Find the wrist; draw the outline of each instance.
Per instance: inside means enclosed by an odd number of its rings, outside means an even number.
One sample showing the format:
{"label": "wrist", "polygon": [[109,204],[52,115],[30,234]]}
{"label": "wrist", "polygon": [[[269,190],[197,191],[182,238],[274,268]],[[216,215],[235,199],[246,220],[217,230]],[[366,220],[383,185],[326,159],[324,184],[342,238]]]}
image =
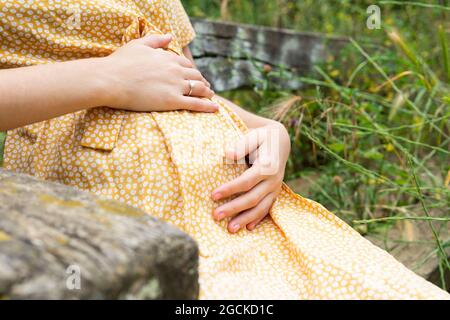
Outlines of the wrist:
{"label": "wrist", "polygon": [[279,140],[279,147],[282,159],[285,162],[287,162],[290,153],[291,147],[290,135],[285,127],[282,123],[272,120],[270,120],[269,127],[272,128],[277,131],[278,136]]}
{"label": "wrist", "polygon": [[288,132],[286,128],[283,124],[279,122],[274,120],[270,120],[270,122],[267,126],[272,127],[278,130],[280,134],[280,139],[284,142],[290,145],[290,137]]}
{"label": "wrist", "polygon": [[108,66],[108,60],[105,58],[94,58],[90,59],[85,60],[87,70],[88,86],[88,96],[91,102],[88,107],[90,108],[102,106],[111,106],[118,102],[116,98],[118,91],[115,87],[115,81],[111,75],[111,71]]}

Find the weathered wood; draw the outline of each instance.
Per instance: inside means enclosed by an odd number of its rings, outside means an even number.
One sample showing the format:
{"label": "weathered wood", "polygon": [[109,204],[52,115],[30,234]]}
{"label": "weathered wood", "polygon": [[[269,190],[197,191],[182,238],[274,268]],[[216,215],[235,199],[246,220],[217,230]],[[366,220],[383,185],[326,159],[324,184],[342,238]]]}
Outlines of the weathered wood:
{"label": "weathered wood", "polygon": [[[302,84],[297,76],[306,75],[314,64],[324,60],[329,53],[337,53],[347,42],[346,38],[330,37],[321,34],[302,32],[297,32],[290,30],[249,25],[192,19],[192,22],[197,34],[195,41],[191,45],[191,50],[200,70],[212,84],[216,91],[230,90],[245,86],[253,85],[257,81],[266,79],[268,71],[272,71],[270,80],[277,83],[287,89],[299,89]],[[283,76],[274,76],[278,72],[283,72]]]}
{"label": "weathered wood", "polygon": [[[148,215],[142,211],[117,202],[100,198],[59,184],[44,182],[28,176],[14,174],[0,169],[0,298],[25,299],[171,299],[196,299],[198,294],[198,249],[196,243],[188,236],[175,228]],[[76,289],[77,282],[75,278],[79,267],[81,289]],[[67,274],[68,269],[74,274]]]}

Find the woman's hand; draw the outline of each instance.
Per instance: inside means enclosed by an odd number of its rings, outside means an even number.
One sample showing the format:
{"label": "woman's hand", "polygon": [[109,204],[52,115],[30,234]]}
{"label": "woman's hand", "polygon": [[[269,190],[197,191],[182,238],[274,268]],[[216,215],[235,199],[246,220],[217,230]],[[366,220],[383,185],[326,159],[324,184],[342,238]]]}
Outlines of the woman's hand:
{"label": "woman's hand", "polygon": [[239,195],[238,197],[219,207],[214,212],[215,220],[221,220],[227,217],[233,217],[228,224],[228,232],[235,233],[246,226],[248,230],[253,230],[264,218],[268,213],[273,203],[281,190],[286,164],[290,150],[290,140],[289,135],[283,125],[277,122],[272,122],[269,125],[252,130],[238,142],[235,149],[226,152],[226,157],[235,160],[240,160],[249,155],[252,166],[236,179],[225,184],[213,191],[212,198],[216,201],[226,199],[232,196]]}
{"label": "woman's hand", "polygon": [[[115,108],[136,111],[168,111],[182,109],[204,112],[214,112],[218,110],[218,105],[211,101],[203,98],[211,98],[214,94],[209,84],[198,70],[194,68],[192,62],[186,58],[169,51],[164,50],[172,40],[170,35],[163,36],[149,36],[132,41],[120,48],[108,57],[102,58],[100,62],[102,73],[107,80],[105,93],[106,101],[105,105]],[[188,96],[191,89],[190,80],[194,86],[190,96]]]}

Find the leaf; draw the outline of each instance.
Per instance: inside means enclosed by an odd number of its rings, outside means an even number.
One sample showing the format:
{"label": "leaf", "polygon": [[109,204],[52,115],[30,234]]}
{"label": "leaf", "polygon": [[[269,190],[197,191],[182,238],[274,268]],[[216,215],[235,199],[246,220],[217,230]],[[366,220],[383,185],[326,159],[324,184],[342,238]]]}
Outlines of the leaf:
{"label": "leaf", "polygon": [[388,118],[389,121],[392,121],[394,117],[395,117],[398,111],[405,103],[409,97],[408,98],[408,94],[400,93],[395,96]]}
{"label": "leaf", "polygon": [[384,157],[384,155],[375,149],[371,149],[363,153],[363,157],[367,159],[378,160],[382,160]]}
{"label": "leaf", "polygon": [[345,147],[345,144],[343,143],[333,143],[328,146],[332,151],[336,152],[340,152],[344,151]]}

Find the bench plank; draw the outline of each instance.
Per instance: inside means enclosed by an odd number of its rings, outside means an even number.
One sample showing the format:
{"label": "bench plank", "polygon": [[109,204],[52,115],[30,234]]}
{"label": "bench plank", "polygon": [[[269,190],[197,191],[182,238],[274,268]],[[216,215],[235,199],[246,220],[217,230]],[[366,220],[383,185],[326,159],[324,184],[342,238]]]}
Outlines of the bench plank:
{"label": "bench plank", "polygon": [[198,19],[191,19],[197,35],[190,47],[199,69],[212,84],[216,91],[222,91],[235,89],[241,87],[253,85],[256,81],[265,79],[268,69],[273,75],[281,71],[285,74],[280,77],[275,76],[270,79],[286,89],[298,89],[303,85],[296,77],[308,74],[314,64],[324,60],[328,54],[336,54],[347,43],[347,39],[338,37],[332,37],[321,34],[305,32],[297,32],[290,30],[224,22],[211,21]]}

